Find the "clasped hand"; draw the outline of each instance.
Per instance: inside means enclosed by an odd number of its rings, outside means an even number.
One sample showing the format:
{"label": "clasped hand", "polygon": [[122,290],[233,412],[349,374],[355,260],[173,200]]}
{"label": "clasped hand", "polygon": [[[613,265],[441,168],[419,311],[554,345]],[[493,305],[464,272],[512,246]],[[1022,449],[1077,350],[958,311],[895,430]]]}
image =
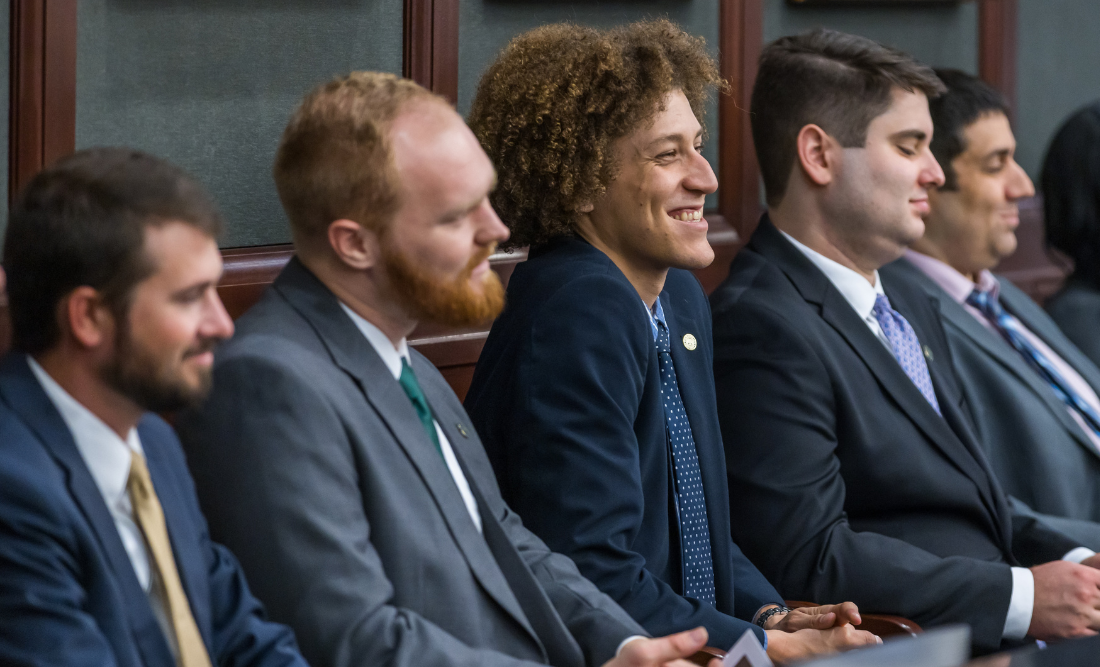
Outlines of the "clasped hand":
{"label": "clasped hand", "polygon": [[872,633],[854,628],[862,622],[857,606],[850,601],[839,604],[797,608],[786,614],[772,616],[765,625],[768,638],[768,655],[774,662],[783,662],[812,655],[836,652],[881,643],[881,639]]}

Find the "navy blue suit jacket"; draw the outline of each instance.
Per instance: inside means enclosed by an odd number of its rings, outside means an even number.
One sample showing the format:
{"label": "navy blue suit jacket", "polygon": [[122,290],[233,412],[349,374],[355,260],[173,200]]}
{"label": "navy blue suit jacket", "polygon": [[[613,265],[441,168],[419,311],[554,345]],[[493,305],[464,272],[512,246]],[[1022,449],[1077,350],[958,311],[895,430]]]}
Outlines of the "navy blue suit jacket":
{"label": "navy blue suit jacket", "polygon": [[[711,644],[726,649],[748,628],[763,632],[746,621],[764,604],[782,602],[782,598],[731,540],[724,455],[715,405],[709,306],[702,288],[690,272],[671,269],[660,297],[670,331],[674,366],[697,448],[707,506],[716,581],[717,608],[684,597],[673,486],[656,350],[646,307],[626,277],[606,255],[582,240],[568,237],[535,252],[514,270],[507,289],[507,307],[493,326],[482,353],[465,404],[485,444],[507,502],[550,547],[573,558],[583,574],[617,602],[652,634],[662,635],[702,625],[708,629]],[[689,332],[696,338],[697,348],[689,351],[681,340]]]}
{"label": "navy blue suit jacket", "polygon": [[[74,665],[134,667],[175,666],[170,649],[137,578],[105,502],[66,425],[33,374],[24,355],[13,352],[0,368],[0,665]],[[235,559],[226,549],[210,542],[177,438],[165,421],[149,413],[140,422],[138,430],[156,492],[162,506],[180,575],[199,629],[214,665],[304,666],[289,628],[264,621],[260,604],[252,597]]]}

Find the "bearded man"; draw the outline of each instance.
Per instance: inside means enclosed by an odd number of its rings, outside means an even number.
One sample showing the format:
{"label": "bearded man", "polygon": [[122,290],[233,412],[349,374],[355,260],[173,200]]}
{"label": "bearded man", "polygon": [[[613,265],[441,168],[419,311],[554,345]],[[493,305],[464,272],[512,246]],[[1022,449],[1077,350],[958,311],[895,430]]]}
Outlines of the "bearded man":
{"label": "bearded man", "polygon": [[0,665],[114,665],[120,667],[305,666],[288,628],[265,621],[233,555],[209,539],[180,446],[169,425],[149,411],[171,411],[198,400],[209,390],[214,344],[231,335],[234,327],[215,290],[223,266],[216,242],[221,218],[202,189],[179,169],[153,157],[126,149],[91,149],[68,156],[37,175],[17,198],[9,217],[5,248],[14,349],[0,365],[0,648]]}
{"label": "bearded man", "polygon": [[464,326],[493,317],[502,307],[503,289],[487,262],[496,244],[509,236],[487,200],[497,176],[466,124],[447,103],[408,80],[381,73],[356,73],[316,88],[297,110],[283,136],[273,173],[292,227],[297,253],[258,305],[239,321],[238,336],[220,352],[215,365],[215,392],[201,409],[182,418],[180,427],[213,533],[233,545],[273,616],[293,626],[312,665],[600,665],[658,665],[695,652],[706,639],[705,630],[652,641],[626,613],[579,574],[572,561],[547,549],[503,502],[481,444],[456,396],[426,358],[408,348],[406,339],[420,321]]}

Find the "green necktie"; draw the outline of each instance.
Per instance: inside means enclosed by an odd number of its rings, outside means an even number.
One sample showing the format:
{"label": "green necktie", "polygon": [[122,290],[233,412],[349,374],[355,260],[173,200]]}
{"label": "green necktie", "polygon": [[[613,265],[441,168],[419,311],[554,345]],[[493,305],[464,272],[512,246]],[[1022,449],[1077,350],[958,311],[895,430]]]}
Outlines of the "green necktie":
{"label": "green necktie", "polygon": [[402,372],[398,381],[411,401],[424,428],[440,456],[443,457],[431,410],[411,367],[406,359],[402,358]]}

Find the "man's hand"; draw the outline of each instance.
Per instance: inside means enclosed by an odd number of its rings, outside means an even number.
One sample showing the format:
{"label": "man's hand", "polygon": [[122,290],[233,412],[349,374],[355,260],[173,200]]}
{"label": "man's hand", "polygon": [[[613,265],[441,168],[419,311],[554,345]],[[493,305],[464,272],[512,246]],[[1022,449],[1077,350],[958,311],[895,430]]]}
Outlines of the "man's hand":
{"label": "man's hand", "polygon": [[869,632],[858,630],[849,623],[823,630],[815,629],[804,629],[793,632],[785,632],[778,630],[767,630],[768,642],[767,655],[775,662],[780,663],[810,656],[838,652],[881,643],[881,638]]}
{"label": "man's hand", "polygon": [[1027,635],[1036,639],[1051,640],[1082,637],[1096,635],[1100,627],[1100,570],[1084,565],[1097,557],[1092,557],[1081,564],[1064,561],[1055,561],[1030,568],[1034,576],[1035,596],[1031,624]]}
{"label": "man's hand", "polygon": [[836,605],[825,605],[813,607],[802,607],[785,614],[777,614],[768,619],[765,625],[766,630],[774,629],[790,632],[806,629],[824,630],[833,627],[840,627],[848,624],[859,625],[861,620],[857,606],[852,602],[846,602]]}
{"label": "man's hand", "polygon": [[[686,660],[706,644],[708,634],[704,627],[699,627],[692,630],[654,639],[640,638],[629,642],[623,646],[618,656],[604,664],[604,667],[694,667],[694,665]],[[717,667],[721,663],[716,659],[711,661],[710,667]]]}

